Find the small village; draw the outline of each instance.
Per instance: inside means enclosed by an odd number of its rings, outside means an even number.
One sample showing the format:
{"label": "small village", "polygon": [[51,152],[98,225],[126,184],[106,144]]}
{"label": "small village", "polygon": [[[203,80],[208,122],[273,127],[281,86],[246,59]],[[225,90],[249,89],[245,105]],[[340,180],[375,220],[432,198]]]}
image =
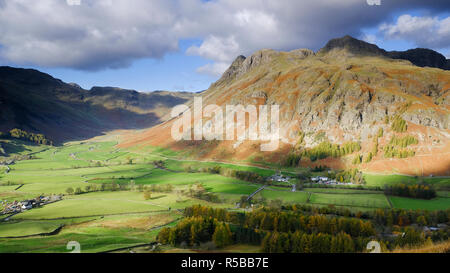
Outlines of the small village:
{"label": "small village", "polygon": [[[324,185],[353,185],[353,183],[349,182],[339,182],[335,179],[332,179],[328,177],[324,176],[317,176],[315,177],[311,177],[310,180],[312,183]],[[282,182],[289,183],[291,179],[293,179],[294,178],[281,174],[281,172],[278,172],[278,173],[274,175],[267,178],[267,181],[274,182]]]}
{"label": "small village", "polygon": [[16,214],[25,211],[29,210],[62,200],[62,196],[60,195],[54,195],[50,196],[40,196],[36,198],[28,200],[20,201],[16,200],[12,202],[0,201],[0,215],[12,214]]}
{"label": "small village", "polygon": [[337,182],[337,180],[336,179],[332,179],[328,177],[320,176],[316,176],[318,177],[313,177],[312,176],[311,181],[318,184],[329,185],[350,185],[354,184],[350,182],[347,183],[345,182]]}

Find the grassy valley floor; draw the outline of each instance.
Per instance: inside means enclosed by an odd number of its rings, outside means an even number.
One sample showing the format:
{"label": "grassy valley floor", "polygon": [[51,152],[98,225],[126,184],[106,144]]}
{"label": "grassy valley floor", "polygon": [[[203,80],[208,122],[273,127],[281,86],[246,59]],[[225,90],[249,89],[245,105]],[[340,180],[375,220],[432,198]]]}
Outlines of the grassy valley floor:
{"label": "grassy valley floor", "polygon": [[[187,169],[210,168],[216,166],[233,170],[253,172],[265,177],[272,175],[280,168],[275,166],[249,166],[244,163],[205,162],[183,159],[175,152],[154,147],[142,149],[118,149],[114,141],[104,142],[86,141],[66,144],[60,147],[40,146],[28,146],[21,142],[9,143],[17,154],[32,154],[31,160],[18,161],[6,168],[0,169],[0,200],[4,202],[22,201],[40,196],[64,195],[60,201],[17,214],[4,221],[7,216],[0,216],[0,252],[70,252],[66,244],[71,241],[79,241],[83,252],[124,251],[119,249],[142,245],[142,251],[147,250],[161,228],[175,225],[182,216],[182,210],[195,204],[234,210],[243,196],[247,196],[259,189],[261,185],[222,175],[205,172],[192,172]],[[450,199],[447,190],[440,190],[438,197],[432,200],[422,200],[399,197],[385,196],[383,192],[371,190],[330,188],[305,188],[293,193],[289,185],[268,187],[256,194],[253,199],[266,201],[278,200],[285,204],[304,204],[319,207],[332,205],[360,211],[392,208],[438,210],[450,209]],[[419,178],[396,175],[389,176],[365,174],[367,186],[412,182]],[[189,189],[201,184],[206,192],[219,197],[214,202],[200,199],[189,194]],[[255,252],[259,249],[252,246],[240,245],[224,248],[224,252]],[[426,178],[427,182],[439,186],[450,186],[450,178]],[[153,191],[150,197],[145,195],[145,187],[172,185],[170,190]],[[303,173],[304,169],[281,168],[284,174]],[[159,168],[152,162],[161,160],[165,168]],[[183,251],[171,248],[162,251],[172,252]],[[104,190],[100,188],[112,185],[117,187]],[[72,189],[74,193],[69,194],[67,189]]]}

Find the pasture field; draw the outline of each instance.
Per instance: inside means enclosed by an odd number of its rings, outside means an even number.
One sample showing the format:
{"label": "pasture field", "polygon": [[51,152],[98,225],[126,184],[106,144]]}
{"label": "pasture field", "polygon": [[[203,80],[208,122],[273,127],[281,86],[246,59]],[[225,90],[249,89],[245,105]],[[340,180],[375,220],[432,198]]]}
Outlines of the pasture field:
{"label": "pasture field", "polygon": [[94,218],[87,217],[85,218],[70,219],[60,220],[29,220],[25,221],[17,220],[11,220],[7,222],[0,225],[0,239],[7,237],[17,237],[30,236],[45,233],[49,233],[54,231],[62,225],[72,225],[94,219]]}
{"label": "pasture field", "polygon": [[159,228],[152,230],[135,228],[121,227],[117,228],[97,227],[74,225],[63,229],[59,234],[53,236],[43,237],[36,237],[17,239],[0,239],[0,253],[10,252],[19,253],[31,253],[35,252],[42,253],[58,253],[71,252],[67,248],[67,243],[71,241],[80,242],[82,253],[100,252],[112,250],[124,247],[130,247],[135,245],[148,243],[154,241],[156,236],[159,231]]}
{"label": "pasture field", "polygon": [[354,194],[348,195],[346,194],[314,193],[311,195],[310,202],[312,204],[331,204],[341,206],[359,207],[380,208],[389,208],[389,203],[384,194]]}
{"label": "pasture field", "polygon": [[169,211],[169,208],[174,209],[182,208],[196,204],[208,204],[208,202],[200,200],[195,200],[187,198],[179,200],[175,194],[169,193],[154,193],[150,200],[144,200],[142,192],[120,191],[114,192],[97,192],[65,197],[62,201],[47,205],[41,208],[30,210],[12,217],[17,220],[48,219],[54,219],[97,216],[142,213],[164,211]]}
{"label": "pasture field", "polygon": [[330,188],[305,188],[305,191],[315,193],[329,193],[334,194],[332,193],[343,194],[379,194],[380,192],[381,191],[364,190],[354,189],[350,189]]}
{"label": "pasture field", "polygon": [[256,195],[258,196],[258,195],[270,200],[278,199],[284,201],[282,202],[291,203],[306,203],[308,199],[309,194],[306,192],[293,192],[286,190],[280,190],[266,189]]}
{"label": "pasture field", "polygon": [[431,200],[427,200],[408,198],[403,197],[389,196],[390,200],[395,208],[410,209],[417,210],[415,209],[428,210],[437,210],[446,209],[450,208],[450,198],[440,197]]}
{"label": "pasture field", "polygon": [[422,181],[427,183],[432,184],[438,187],[450,187],[450,178],[430,177],[416,177],[400,175],[388,175],[368,174],[364,174],[364,177],[368,186],[375,186],[382,187],[385,185],[401,184],[399,183],[408,184],[417,183]]}
{"label": "pasture field", "polygon": [[[125,150],[116,148],[116,142],[101,142],[88,141],[68,143],[60,147],[27,146],[20,142],[11,142],[17,154],[32,154],[34,159],[15,162],[7,174],[4,168],[0,169],[0,201],[27,200],[41,195],[64,194],[61,201],[23,212],[12,217],[7,222],[1,221],[6,217],[0,217],[0,252],[69,252],[66,247],[68,241],[77,241],[81,243],[83,252],[101,252],[153,242],[162,226],[170,226],[183,216],[179,210],[196,204],[232,209],[236,209],[236,203],[259,189],[263,185],[205,172],[188,172],[188,168],[195,170],[217,166],[228,169],[253,172],[265,177],[271,176],[280,169],[287,175],[304,172],[302,168],[272,168],[271,164],[264,167],[248,166],[244,163],[203,162],[190,159],[183,160],[183,153],[155,147],[136,148]],[[265,200],[266,204],[273,200],[280,200],[284,203],[295,203],[322,206],[334,205],[347,207],[351,210],[370,210],[390,207],[387,197],[380,191],[334,188],[308,188],[292,193],[290,185],[283,187],[276,183],[257,194],[254,200]],[[450,208],[450,199],[446,190],[440,190],[435,200],[422,200],[394,197],[389,197],[394,208],[438,210]],[[418,182],[417,178],[397,175],[382,175],[364,174],[369,186],[381,186],[386,184]],[[190,197],[187,193],[193,184],[201,184],[205,190],[218,196],[220,202],[214,203]],[[174,189],[170,192],[153,192],[147,200],[144,195],[145,186],[171,184]],[[441,186],[449,185],[448,178],[424,178],[425,181]],[[113,184],[126,185],[126,189],[98,191],[102,185]],[[254,247],[241,245],[228,247],[230,252],[254,251]],[[62,231],[51,236],[38,236],[38,234],[52,232],[63,225]],[[152,162],[159,160],[164,161],[164,169],[156,168]],[[68,188],[81,190],[82,194],[68,194]],[[97,186],[97,191],[89,191],[89,186]],[[4,238],[27,236],[23,238]]]}

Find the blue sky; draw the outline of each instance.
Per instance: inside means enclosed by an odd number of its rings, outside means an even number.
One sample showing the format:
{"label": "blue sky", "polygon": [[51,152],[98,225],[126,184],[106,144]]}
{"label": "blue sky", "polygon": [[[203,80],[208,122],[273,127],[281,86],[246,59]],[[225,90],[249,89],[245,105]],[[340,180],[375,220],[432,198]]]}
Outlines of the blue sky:
{"label": "blue sky", "polygon": [[33,7],[24,6],[28,2],[21,0],[0,1],[0,64],[38,69],[66,82],[74,82],[86,89],[96,86],[113,86],[141,91],[165,90],[188,91],[200,91],[208,88],[239,54],[246,55],[263,48],[272,48],[278,50],[290,50],[300,48],[319,49],[330,39],[347,35],[373,42],[387,50],[404,50],[417,47],[429,47],[450,58],[450,1],[440,0],[419,1],[413,0],[382,1],[381,6],[368,6],[364,0],[322,0],[310,1],[288,0],[277,1],[259,0],[210,0],[81,0],[81,5],[72,6],[60,0],[45,0],[33,1]]}
{"label": "blue sky", "polygon": [[194,44],[199,44],[200,40],[181,40],[179,46],[180,48],[178,52],[169,53],[159,59],[153,59],[147,58],[135,61],[130,67],[118,69],[108,69],[97,71],[92,71],[76,70],[68,68],[50,68],[31,66],[31,67],[47,73],[66,82],[73,82],[78,84],[85,89],[89,89],[94,86],[110,86],[143,91],[168,90],[179,91],[201,91],[207,89],[212,82],[217,79],[213,76],[201,74],[196,72],[197,68],[211,62],[199,56],[189,56],[185,54],[186,49]]}

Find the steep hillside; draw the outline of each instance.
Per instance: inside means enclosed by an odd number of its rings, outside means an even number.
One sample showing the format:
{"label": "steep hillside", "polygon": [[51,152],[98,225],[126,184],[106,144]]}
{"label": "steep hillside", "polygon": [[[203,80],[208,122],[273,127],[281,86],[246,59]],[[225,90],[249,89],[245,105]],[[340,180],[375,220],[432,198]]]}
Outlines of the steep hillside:
{"label": "steep hillside", "polygon": [[[441,65],[432,60],[428,60],[428,55],[422,56],[420,50],[412,54],[389,53],[373,45],[346,36],[340,39],[331,40],[325,47],[316,53],[310,50],[302,49],[289,52],[279,52],[267,49],[259,51],[247,58],[239,56],[221,78],[202,94],[203,105],[216,104],[220,106],[241,104],[246,105],[253,104],[280,105],[281,140],[283,144],[276,152],[261,152],[258,142],[250,141],[241,142],[233,141],[187,141],[175,142],[171,137],[172,120],[156,126],[142,133],[125,136],[121,146],[152,145],[187,151],[194,157],[221,159],[245,160],[255,162],[265,161],[286,164],[288,158],[294,158],[289,164],[307,166],[325,165],[337,168],[357,168],[375,172],[400,173],[415,175],[450,175],[450,134],[449,125],[450,103],[450,71],[413,65],[412,60],[419,65]],[[411,60],[394,59],[388,56],[394,55]]]}
{"label": "steep hillside", "polygon": [[42,133],[57,142],[66,140],[83,139],[99,135],[106,131],[118,129],[140,129],[150,127],[164,120],[163,116],[175,105],[188,101],[193,94],[185,92],[160,92],[144,93],[116,88],[109,88],[95,87],[88,91],[81,88],[75,84],[67,84],[48,75],[35,70],[6,67],[0,67],[0,131],[8,131],[14,128],[19,128],[31,132]]}

